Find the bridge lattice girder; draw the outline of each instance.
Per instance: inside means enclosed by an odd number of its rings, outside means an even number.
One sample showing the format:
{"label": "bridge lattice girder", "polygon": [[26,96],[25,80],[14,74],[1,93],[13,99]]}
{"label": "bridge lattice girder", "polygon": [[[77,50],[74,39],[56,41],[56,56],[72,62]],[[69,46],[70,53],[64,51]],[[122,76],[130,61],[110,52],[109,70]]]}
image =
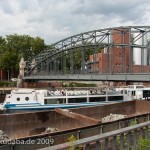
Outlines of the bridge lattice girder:
{"label": "bridge lattice girder", "polygon": [[[120,27],[110,28],[95,30],[83,33],[78,34],[67,38],[55,43],[51,45],[52,49],[46,49],[37,55],[35,58],[36,65],[32,66],[32,61],[31,59],[27,61],[27,70],[26,75],[30,75],[35,68],[37,69],[37,72],[39,72],[46,68],[47,62],[47,60],[49,60],[56,55],[60,53],[65,51],[69,51],[72,49],[74,49],[79,47],[94,46],[92,47],[97,46],[103,43],[105,43],[105,46],[103,46],[108,48],[113,47],[134,47],[145,48],[149,48],[149,43],[146,45],[141,45],[135,44],[136,42],[137,41],[143,37],[144,35],[149,34],[150,30],[150,26],[129,26],[125,27]],[[129,43],[116,43],[116,42],[119,38],[123,37],[125,33],[129,33],[130,41]],[[119,33],[117,37],[114,37],[116,38],[112,40],[112,35],[117,33],[118,32]],[[132,33],[133,34],[137,32],[137,36],[136,37],[132,37]]]}

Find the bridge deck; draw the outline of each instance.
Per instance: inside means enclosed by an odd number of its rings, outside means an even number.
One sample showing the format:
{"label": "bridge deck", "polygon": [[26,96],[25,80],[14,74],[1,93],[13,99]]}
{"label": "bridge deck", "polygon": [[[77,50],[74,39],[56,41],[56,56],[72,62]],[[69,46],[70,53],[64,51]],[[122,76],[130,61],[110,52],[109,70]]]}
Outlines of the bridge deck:
{"label": "bridge deck", "polygon": [[71,75],[73,74],[61,75],[35,75],[27,76],[23,77],[23,79],[28,80],[79,80],[92,81],[90,80],[95,81],[141,81],[139,82],[144,81],[150,81],[150,74],[146,74],[142,73],[144,74],[140,73],[142,74],[94,74],[96,75],[90,74],[85,74],[87,75],[79,74],[75,74]]}

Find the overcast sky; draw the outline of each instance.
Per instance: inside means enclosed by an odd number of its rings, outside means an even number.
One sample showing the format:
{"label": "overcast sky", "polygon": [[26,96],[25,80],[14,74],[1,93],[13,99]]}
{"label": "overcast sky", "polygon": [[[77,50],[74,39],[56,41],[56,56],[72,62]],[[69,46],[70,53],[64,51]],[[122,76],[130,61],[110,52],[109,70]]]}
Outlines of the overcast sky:
{"label": "overcast sky", "polygon": [[84,32],[103,28],[123,26],[141,25],[142,26],[146,25],[150,25],[150,0],[0,0],[0,36],[10,35],[15,33],[18,34],[27,34],[34,37],[39,36],[45,40],[47,44],[51,44],[56,42],[67,37],[80,33]]}

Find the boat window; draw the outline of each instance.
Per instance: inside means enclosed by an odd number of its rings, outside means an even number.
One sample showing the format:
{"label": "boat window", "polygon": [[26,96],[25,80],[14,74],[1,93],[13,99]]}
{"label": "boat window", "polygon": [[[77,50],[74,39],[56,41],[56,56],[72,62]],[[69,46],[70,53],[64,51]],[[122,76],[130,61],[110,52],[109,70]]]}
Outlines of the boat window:
{"label": "boat window", "polygon": [[108,99],[108,101],[116,101],[123,100],[123,96],[109,96]]}
{"label": "boat window", "polygon": [[66,101],[65,99],[44,99],[44,104],[60,104],[58,103],[62,104],[67,102]]}
{"label": "boat window", "polygon": [[105,101],[107,99],[104,97],[90,97],[89,100],[89,102],[98,102]]}
{"label": "boat window", "polygon": [[17,101],[20,101],[20,98],[17,98]]}
{"label": "boat window", "polygon": [[69,98],[68,101],[68,103],[78,103],[87,102],[87,99],[85,98]]}
{"label": "boat window", "polygon": [[127,94],[127,90],[121,90],[121,94]]}
{"label": "boat window", "polygon": [[134,86],[127,86],[130,88],[134,88]]}
{"label": "boat window", "polygon": [[144,88],[144,86],[136,86],[136,88]]}
{"label": "boat window", "polygon": [[150,96],[150,90],[144,90],[143,93],[143,98],[149,98]]}
{"label": "boat window", "polygon": [[135,96],[135,91],[132,91],[132,96]]}
{"label": "boat window", "polygon": [[58,99],[57,102],[58,104],[62,104],[63,103],[63,99]]}
{"label": "boat window", "polygon": [[29,97],[25,97],[25,100],[28,101],[29,99]]}

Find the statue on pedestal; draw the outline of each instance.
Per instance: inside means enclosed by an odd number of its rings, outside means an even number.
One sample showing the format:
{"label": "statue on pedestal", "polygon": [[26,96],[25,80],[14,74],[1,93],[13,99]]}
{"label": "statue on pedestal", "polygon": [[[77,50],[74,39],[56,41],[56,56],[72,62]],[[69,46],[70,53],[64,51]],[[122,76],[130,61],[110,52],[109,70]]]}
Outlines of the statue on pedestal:
{"label": "statue on pedestal", "polygon": [[20,74],[23,78],[24,74],[24,70],[26,66],[26,62],[25,62],[23,57],[22,57],[20,62],[19,65],[20,69],[19,69],[20,71],[19,76]]}
{"label": "statue on pedestal", "polygon": [[26,62],[25,62],[23,57],[22,57],[19,64],[19,74],[17,80],[17,87],[22,87],[22,79],[24,75],[24,71],[26,66]]}

